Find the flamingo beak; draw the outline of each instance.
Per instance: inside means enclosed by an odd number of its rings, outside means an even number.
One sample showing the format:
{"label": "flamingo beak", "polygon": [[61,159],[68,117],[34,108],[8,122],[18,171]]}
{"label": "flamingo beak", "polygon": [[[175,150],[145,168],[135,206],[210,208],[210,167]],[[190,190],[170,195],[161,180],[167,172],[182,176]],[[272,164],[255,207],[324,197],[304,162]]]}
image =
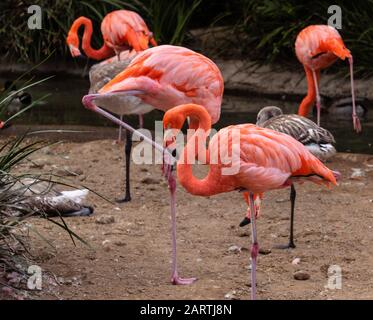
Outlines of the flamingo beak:
{"label": "flamingo beak", "polygon": [[155,39],[154,40],[154,36],[152,32],[150,32],[149,35],[149,40],[150,44],[154,47],[157,46],[157,43]]}
{"label": "flamingo beak", "polygon": [[343,42],[335,39],[329,43],[328,44],[329,50],[338,57],[342,60],[348,59],[352,57],[350,50],[346,48]]}
{"label": "flamingo beak", "polygon": [[239,225],[239,227],[243,227],[251,223],[251,219],[247,217],[245,217],[241,222]]}
{"label": "flamingo beak", "polygon": [[171,124],[168,124],[164,126],[165,131],[164,136],[164,147],[172,149],[175,145],[176,141],[177,130],[171,128]]}
{"label": "flamingo beak", "polygon": [[69,45],[70,52],[73,57],[76,58],[81,58],[85,56],[83,55],[82,55],[79,49],[73,45]]}
{"label": "flamingo beak", "polygon": [[91,109],[92,110],[96,109],[96,105],[94,103],[94,99],[99,96],[101,96],[98,94],[87,94],[89,95],[85,95],[82,99],[82,103],[87,109]]}

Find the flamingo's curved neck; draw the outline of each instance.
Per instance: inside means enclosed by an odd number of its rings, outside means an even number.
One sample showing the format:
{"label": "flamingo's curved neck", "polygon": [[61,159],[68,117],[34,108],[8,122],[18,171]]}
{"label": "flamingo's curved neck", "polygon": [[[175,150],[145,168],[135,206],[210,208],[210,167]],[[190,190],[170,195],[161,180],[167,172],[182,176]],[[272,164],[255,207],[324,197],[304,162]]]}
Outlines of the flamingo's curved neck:
{"label": "flamingo's curved neck", "polygon": [[311,111],[316,99],[316,91],[315,84],[313,78],[312,70],[308,67],[304,66],[306,74],[307,83],[308,89],[307,94],[302,101],[299,107],[298,111],[298,115],[302,116],[307,117],[310,112]]}
{"label": "flamingo's curved neck", "polygon": [[91,43],[92,34],[93,30],[92,23],[90,19],[83,17],[81,17],[75,20],[71,29],[76,35],[81,25],[84,25],[84,32],[82,42],[82,48],[86,55],[91,58],[97,60],[101,60],[113,56],[114,54],[113,50],[104,43],[100,49],[96,49],[92,48]]}
{"label": "flamingo's curved neck", "polygon": [[[199,135],[201,131],[205,132],[203,136],[207,136],[211,128],[211,120],[206,112],[202,112],[202,110],[190,106],[189,110],[185,110],[186,115],[193,119],[193,123],[192,127],[194,127],[198,124],[198,128],[189,140],[183,150],[182,155],[177,165],[177,171],[178,179],[182,186],[190,193],[194,195],[207,196],[218,193],[218,188],[219,184],[214,173],[215,171],[209,163],[209,171],[206,177],[202,179],[198,179],[193,175],[192,164],[188,163],[188,159],[192,159],[191,154],[194,155],[197,149],[195,146],[196,141],[201,137]],[[203,150],[199,149],[199,152],[209,153],[204,145]],[[194,158],[199,157],[196,154]]]}

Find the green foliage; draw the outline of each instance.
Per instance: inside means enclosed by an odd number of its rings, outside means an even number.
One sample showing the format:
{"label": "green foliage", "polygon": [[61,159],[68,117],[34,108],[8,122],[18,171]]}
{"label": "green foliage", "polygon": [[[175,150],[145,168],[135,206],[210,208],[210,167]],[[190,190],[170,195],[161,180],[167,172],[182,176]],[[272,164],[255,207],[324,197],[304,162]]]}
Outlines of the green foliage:
{"label": "green foliage", "polygon": [[[54,51],[61,57],[70,58],[69,50],[65,43],[67,34],[74,20],[80,16],[85,16],[91,18],[94,28],[92,46],[97,48],[102,45],[102,37],[100,29],[101,21],[106,14],[116,9],[126,9],[138,12],[144,19],[159,41],[164,44],[181,44],[184,38],[187,25],[191,18],[192,14],[202,0],[129,0],[125,1],[121,0],[14,0],[0,5],[0,20],[5,23],[0,27],[0,35],[3,45],[0,51],[7,58],[30,62],[37,62]],[[27,25],[28,16],[27,9],[32,4],[39,5],[42,9],[43,15],[42,30],[28,30]]]}
{"label": "green foliage", "polygon": [[[77,239],[87,245],[90,246],[69,228],[64,220],[60,215],[59,219],[52,219],[42,212],[35,212],[33,207],[27,204],[27,200],[30,195],[25,194],[34,184],[26,185],[24,183],[25,179],[29,181],[44,182],[50,187],[46,188],[44,192],[48,192],[53,184],[59,184],[74,188],[74,186],[68,184],[59,178],[61,177],[41,173],[39,174],[25,172],[19,173],[14,173],[14,169],[23,162],[27,160],[31,155],[43,148],[52,144],[48,142],[27,140],[27,133],[22,136],[8,139],[3,141],[0,145],[0,269],[3,271],[0,274],[0,285],[2,285],[1,280],[2,274],[10,270],[18,270],[18,272],[23,272],[16,266],[20,264],[17,257],[25,250],[29,250],[25,236],[21,236],[19,231],[25,220],[37,213],[43,218],[58,226],[67,232],[73,242]],[[12,93],[8,91],[3,92],[0,98],[0,111],[4,114],[8,102],[16,93],[39,84],[49,78],[34,83],[31,79],[25,80],[26,73],[19,77],[15,82],[23,84],[20,89]],[[18,116],[23,112],[36,104],[32,102],[29,106],[21,110],[5,121],[5,123]],[[32,231],[48,242],[39,232],[28,225],[27,231]]]}
{"label": "green foliage", "polygon": [[[258,61],[286,63],[288,61],[294,63],[294,44],[296,36],[301,29],[310,24],[326,24],[329,17],[327,10],[331,4],[338,4],[342,9],[342,20],[343,28],[340,32],[347,46],[352,50],[356,63],[356,72],[361,75],[369,75],[373,73],[373,67],[371,63],[373,56],[373,0],[357,1],[337,1],[332,3],[326,0],[319,0],[303,2],[296,0],[233,0],[229,1],[207,0],[42,0],[15,0],[0,4],[0,18],[2,22],[0,33],[3,44],[0,51],[4,56],[34,62],[49,54],[54,50],[59,57],[71,58],[64,40],[73,21],[78,17],[83,15],[92,19],[94,25],[93,46],[97,48],[103,44],[100,29],[100,22],[108,12],[118,9],[129,9],[138,12],[144,19],[160,44],[183,44],[189,28],[205,28],[211,25],[232,25],[239,36],[235,50]],[[31,4],[39,4],[43,10],[43,30],[27,30],[27,7]],[[228,40],[226,46],[222,46],[221,50],[229,51],[231,44]],[[241,38],[242,33],[245,37]]]}
{"label": "green foliage", "polygon": [[185,36],[186,28],[194,12],[202,2],[202,0],[192,0],[170,1],[148,0],[149,12],[151,18],[153,30],[156,40],[164,44],[178,45],[182,44]]}

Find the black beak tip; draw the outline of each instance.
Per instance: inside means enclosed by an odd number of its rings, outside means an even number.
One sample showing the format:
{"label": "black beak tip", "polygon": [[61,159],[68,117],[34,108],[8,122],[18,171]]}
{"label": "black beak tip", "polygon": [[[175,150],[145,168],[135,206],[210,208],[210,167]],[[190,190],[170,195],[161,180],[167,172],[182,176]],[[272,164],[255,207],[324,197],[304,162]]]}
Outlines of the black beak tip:
{"label": "black beak tip", "polygon": [[239,227],[243,227],[251,223],[251,220],[247,217],[245,217],[241,222],[239,225]]}
{"label": "black beak tip", "polygon": [[87,57],[85,55],[81,54],[75,57],[76,59],[81,61],[86,60],[87,60]]}

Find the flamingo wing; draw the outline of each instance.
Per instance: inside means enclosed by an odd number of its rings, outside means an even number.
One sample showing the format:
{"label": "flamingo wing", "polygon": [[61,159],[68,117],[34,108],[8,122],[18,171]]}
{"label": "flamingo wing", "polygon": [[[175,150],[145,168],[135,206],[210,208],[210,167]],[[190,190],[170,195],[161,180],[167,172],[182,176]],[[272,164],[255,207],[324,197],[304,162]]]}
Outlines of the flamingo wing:
{"label": "flamingo wing", "polygon": [[312,143],[321,144],[330,144],[335,142],[333,135],[327,130],[317,125],[316,123],[309,119],[295,114],[291,114],[287,115],[282,115],[271,118],[263,123],[262,127],[287,134],[303,144],[304,145]]}
{"label": "flamingo wing", "polygon": [[[255,193],[261,193],[268,190],[281,188],[288,185],[290,179],[295,179],[302,178],[311,180],[316,183],[335,184],[336,181],[332,171],[327,168],[300,143],[288,135],[277,132],[269,129],[261,128],[251,124],[244,124],[228,127],[220,130],[218,134],[212,138],[210,145],[210,162],[213,158],[212,153],[215,150],[220,150],[220,157],[225,155],[224,150],[222,153],[222,146],[227,145],[229,154],[231,161],[226,161],[227,165],[223,165],[224,168],[229,166],[239,168],[238,172],[234,176],[234,184]],[[232,180],[228,173],[226,180]],[[239,135],[239,139],[231,137],[235,135]],[[220,164],[225,162],[221,157]]]}
{"label": "flamingo wing", "polygon": [[149,49],[139,54],[124,71],[119,74],[99,91],[103,93],[136,90],[140,90],[147,93],[143,95],[143,100],[161,110],[165,111],[177,105],[190,103],[194,103],[204,105],[211,116],[213,124],[220,118],[220,109],[224,87],[223,79],[219,69],[211,60],[191,50],[181,47],[166,45]]}

